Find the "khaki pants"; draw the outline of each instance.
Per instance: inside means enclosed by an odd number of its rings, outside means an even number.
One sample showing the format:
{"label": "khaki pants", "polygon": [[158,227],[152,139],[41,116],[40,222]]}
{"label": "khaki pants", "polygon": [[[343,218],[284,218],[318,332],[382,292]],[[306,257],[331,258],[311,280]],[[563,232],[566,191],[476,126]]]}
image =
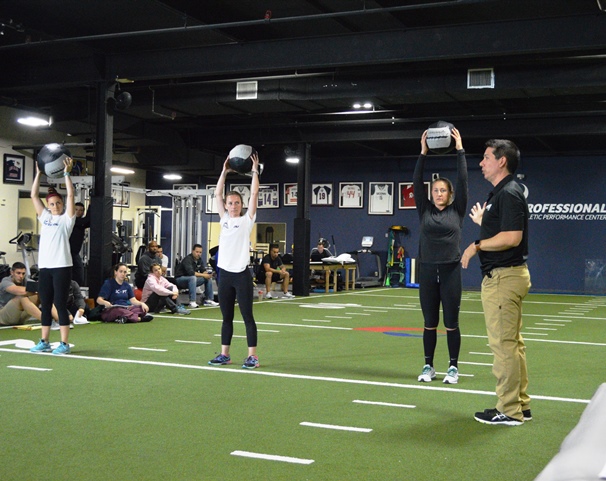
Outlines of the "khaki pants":
{"label": "khaki pants", "polygon": [[522,327],[522,301],[527,294],[531,286],[529,270],[525,264],[521,266],[498,268],[491,271],[489,276],[485,276],[482,282],[482,290],[481,295],[489,344],[494,356],[493,367],[493,373],[497,379],[496,392],[498,399],[496,409],[512,418],[523,420],[522,410],[529,409],[530,398],[527,394],[528,376],[526,361],[526,348],[520,332]]}

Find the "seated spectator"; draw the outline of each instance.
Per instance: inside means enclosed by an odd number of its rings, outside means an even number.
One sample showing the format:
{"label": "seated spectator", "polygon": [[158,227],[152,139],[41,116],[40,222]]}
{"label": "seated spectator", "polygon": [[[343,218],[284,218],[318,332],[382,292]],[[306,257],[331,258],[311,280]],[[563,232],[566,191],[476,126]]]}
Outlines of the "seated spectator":
{"label": "seated spectator", "polygon": [[219,304],[214,301],[214,294],[212,280],[212,273],[207,272],[202,261],[202,246],[199,244],[194,244],[191,254],[187,255],[179,264],[176,269],[175,276],[176,284],[179,289],[189,289],[189,307],[194,308],[198,307],[196,300],[196,295],[197,287],[204,285],[205,287],[204,297],[205,295],[204,306],[218,306]]}
{"label": "seated spectator", "polygon": [[113,276],[105,281],[96,300],[98,304],[106,307],[101,313],[101,320],[104,322],[114,322],[122,324],[126,323],[143,322],[150,322],[154,317],[148,314],[149,308],[146,303],[136,299],[132,288],[126,280],[128,269],[125,263],[118,263],[113,268]]}
{"label": "seated spectator", "polygon": [[178,298],[179,291],[178,287],[170,282],[162,276],[162,266],[154,262],[151,266],[151,271],[144,285],[141,300],[146,303],[152,312],[159,313],[165,306],[174,314],[188,315],[191,312],[176,302]]}
{"label": "seated spectator", "polygon": [[21,262],[16,262],[11,266],[10,275],[2,279],[0,283],[0,325],[20,325],[32,317],[39,321],[41,320],[41,311],[37,306],[38,302],[38,298],[35,294],[28,292],[25,286],[26,270],[26,266]]}
{"label": "seated spectator", "polygon": [[161,260],[158,256],[158,242],[151,240],[148,245],[148,249],[142,254],[137,263],[137,269],[135,273],[135,286],[140,289],[142,289],[150,271],[151,264],[155,262],[161,263]]}
{"label": "seated spectator", "polygon": [[313,262],[321,262],[323,258],[332,256],[331,252],[326,248],[324,246],[324,241],[321,239],[318,243],[316,248],[313,248],[310,254],[310,260]]}
{"label": "seated spectator", "polygon": [[[88,322],[87,318],[89,310],[90,310],[86,304],[79,285],[75,280],[71,280],[70,289],[68,294],[67,307],[69,314],[70,324],[73,328],[73,324],[87,324]],[[55,306],[53,304],[52,311],[53,321],[51,325],[51,330],[59,330],[59,325],[57,321],[59,317]]]}
{"label": "seated spectator", "polygon": [[276,244],[270,244],[270,253],[264,256],[262,260],[262,269],[257,281],[264,283],[266,287],[266,291],[265,298],[270,299],[273,297],[271,293],[271,286],[272,282],[277,282],[282,281],[282,290],[285,298],[294,298],[295,296],[288,291],[290,279],[290,275],[284,266],[281,258],[279,254],[279,246]]}

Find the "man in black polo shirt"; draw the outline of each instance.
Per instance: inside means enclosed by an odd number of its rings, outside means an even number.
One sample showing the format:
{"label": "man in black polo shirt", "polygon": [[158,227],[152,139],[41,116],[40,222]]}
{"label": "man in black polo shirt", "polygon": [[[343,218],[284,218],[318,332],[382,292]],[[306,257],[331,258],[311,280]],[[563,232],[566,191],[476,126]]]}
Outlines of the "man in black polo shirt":
{"label": "man in black polo shirt", "polygon": [[488,409],[475,413],[475,420],[486,424],[519,425],[532,419],[530,408],[530,399],[527,393],[528,381],[525,344],[520,333],[522,325],[522,301],[530,289],[530,276],[526,262],[528,255],[528,227],[529,211],[523,190],[512,176],[517,168],[520,156],[517,146],[509,140],[494,139],[487,142],[483,159],[480,164],[484,176],[494,187],[483,207],[478,204],[472,208],[470,217],[481,226],[480,239],[469,245],[462,257],[462,267],[467,269],[470,258],[479,253],[483,278],[481,295],[489,343],[494,356],[493,373],[497,379],[496,392],[498,398],[496,409]]}

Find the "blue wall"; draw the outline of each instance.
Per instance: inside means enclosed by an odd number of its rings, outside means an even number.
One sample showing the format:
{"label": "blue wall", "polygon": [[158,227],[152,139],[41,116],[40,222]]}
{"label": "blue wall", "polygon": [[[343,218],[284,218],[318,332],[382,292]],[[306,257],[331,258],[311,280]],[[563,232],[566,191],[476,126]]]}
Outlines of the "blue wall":
{"label": "blue wall", "polygon": [[[606,236],[606,164],[601,157],[549,158],[524,158],[517,173],[526,176],[521,182],[529,189],[528,201],[532,211],[530,223],[530,267],[534,292],[606,293],[603,280],[593,284],[591,289],[586,289],[585,271],[588,262],[606,260],[605,240]],[[398,183],[411,182],[416,157],[405,158],[354,164],[354,169],[345,162],[324,163],[312,160],[311,183],[334,183],[333,206],[314,206],[310,208],[312,247],[319,235],[329,239],[333,236],[339,253],[358,250],[363,235],[374,236],[374,249],[385,259],[387,248],[386,232],[391,225],[406,225],[412,233],[403,240],[407,255],[415,258],[418,248],[418,219],[416,210],[398,210]],[[283,207],[283,183],[296,183],[296,166],[281,165],[266,165],[262,178],[263,183],[280,183],[280,209],[258,209],[257,222],[287,222],[287,247],[292,245],[296,207]],[[394,215],[368,215],[368,182],[395,182]],[[469,207],[476,202],[483,202],[492,187],[483,177],[479,167],[480,155],[468,155],[469,187]],[[362,209],[339,209],[337,193],[339,182],[364,182],[364,204]],[[430,181],[432,172],[455,181],[455,155],[430,157],[427,163],[425,180]],[[463,273],[463,284],[466,289],[479,288],[481,280],[478,258],[474,258],[471,267]],[[478,237],[479,227],[467,218],[463,232],[463,248]],[[168,188],[165,182],[159,183],[150,177],[147,188]],[[250,179],[236,176],[228,178],[228,183],[247,183]],[[217,183],[215,178],[199,179],[200,187]],[[170,225],[162,225],[162,236],[170,240]],[[183,179],[183,183],[196,182],[196,179]],[[170,198],[162,204],[170,208]],[[581,209],[594,212],[573,213]],[[157,205],[159,198],[152,198]]]}

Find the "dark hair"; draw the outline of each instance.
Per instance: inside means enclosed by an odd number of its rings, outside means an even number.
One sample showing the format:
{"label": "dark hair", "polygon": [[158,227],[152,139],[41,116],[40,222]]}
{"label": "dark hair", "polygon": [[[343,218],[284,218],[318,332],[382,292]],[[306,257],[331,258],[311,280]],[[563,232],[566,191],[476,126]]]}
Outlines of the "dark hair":
{"label": "dark hair", "polygon": [[149,270],[150,274],[153,270],[154,266],[157,266],[161,268],[162,270],[162,268],[161,264],[160,264],[156,262],[155,262],[151,264]]}
{"label": "dark hair", "polygon": [[202,245],[200,244],[194,244],[192,248],[192,251],[196,249],[197,248],[198,248],[202,249]]}
{"label": "dark hair", "polygon": [[516,144],[509,140],[503,139],[491,139],[486,142],[485,147],[493,148],[493,152],[496,159],[503,157],[505,157],[507,161],[507,169],[510,174],[514,174],[518,167],[520,159],[520,152]]}
{"label": "dark hair", "polygon": [[83,203],[81,202],[77,202],[73,205],[78,206],[80,206],[84,208],[85,207]]}
{"label": "dark hair", "polygon": [[234,191],[229,191],[225,194],[224,199],[224,203],[226,203],[228,197],[231,196],[238,196],[242,205],[241,216],[244,216],[246,211],[244,204],[242,195],[238,192]]}
{"label": "dark hair", "polygon": [[128,270],[128,266],[124,263],[119,262],[121,263],[116,263],[112,268],[112,272],[114,273],[118,271],[118,269],[122,266],[126,267]]}
{"label": "dark hair", "polygon": [[271,243],[269,246],[269,250],[271,251],[272,249],[277,248],[279,249],[279,244],[275,243]]}
{"label": "dark hair", "polygon": [[22,269],[26,269],[25,263],[18,261],[12,264],[11,270]]}

